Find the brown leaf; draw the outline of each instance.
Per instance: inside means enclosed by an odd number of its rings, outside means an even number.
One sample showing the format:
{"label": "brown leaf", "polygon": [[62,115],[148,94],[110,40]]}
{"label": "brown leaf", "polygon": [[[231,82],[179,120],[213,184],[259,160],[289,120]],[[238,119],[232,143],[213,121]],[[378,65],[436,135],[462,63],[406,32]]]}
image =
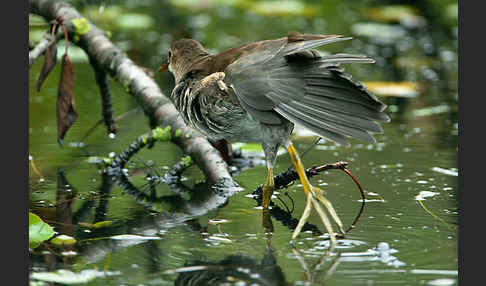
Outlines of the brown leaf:
{"label": "brown leaf", "polygon": [[65,135],[68,130],[77,119],[78,115],[75,109],[75,103],[73,94],[74,80],[74,68],[67,54],[64,54],[62,58],[62,66],[60,82],[58,87],[57,110],[58,143],[63,147],[63,139]]}
{"label": "brown leaf", "polygon": [[55,66],[57,62],[57,46],[54,40],[48,47],[45,52],[44,63],[42,67],[42,69],[37,82],[37,90],[39,93],[42,84],[45,79]]}

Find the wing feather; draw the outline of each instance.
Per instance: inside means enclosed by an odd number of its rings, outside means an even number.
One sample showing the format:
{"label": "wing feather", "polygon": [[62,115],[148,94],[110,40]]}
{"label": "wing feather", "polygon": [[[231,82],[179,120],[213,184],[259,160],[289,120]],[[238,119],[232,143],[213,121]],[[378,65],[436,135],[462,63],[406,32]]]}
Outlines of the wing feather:
{"label": "wing feather", "polygon": [[265,124],[280,124],[282,116],[290,121],[303,126],[323,137],[334,141],[340,144],[347,144],[346,137],[356,138],[367,142],[376,142],[371,133],[382,133],[383,129],[377,122],[389,122],[389,117],[382,111],[387,107],[367,90],[363,84],[355,80],[339,66],[343,63],[371,63],[375,61],[363,55],[339,54],[320,56],[313,48],[336,42],[351,39],[337,35],[312,35],[290,34],[285,42],[280,39],[266,42],[267,49],[263,52],[259,49],[249,51],[231,64],[225,69],[226,81],[234,90],[237,97],[244,108],[254,118]]}

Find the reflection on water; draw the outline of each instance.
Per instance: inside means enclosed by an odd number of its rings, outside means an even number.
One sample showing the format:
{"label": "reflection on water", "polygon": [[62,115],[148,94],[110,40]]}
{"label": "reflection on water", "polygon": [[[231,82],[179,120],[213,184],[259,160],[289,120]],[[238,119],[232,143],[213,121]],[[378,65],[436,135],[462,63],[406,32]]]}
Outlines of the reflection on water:
{"label": "reflection on water", "polygon": [[[430,285],[457,285],[458,172],[457,167],[457,1],[420,1],[412,5],[405,1],[333,1],[164,1],[91,4],[82,2],[77,8],[101,28],[110,31],[112,41],[139,65],[154,69],[160,64],[172,40],[185,36],[195,38],[215,52],[245,42],[280,37],[293,30],[309,33],[333,33],[353,36],[354,40],[326,47],[326,51],[365,54],[377,60],[375,65],[349,65],[345,67],[355,78],[369,83],[387,105],[392,121],[383,125],[385,133],[376,136],[378,143],[373,145],[355,141],[348,149],[323,140],[303,157],[306,166],[319,165],[344,160],[364,188],[366,203],[363,214],[353,230],[331,252],[328,237],[317,216],[312,215],[300,238],[290,244],[292,230],[304,207],[304,199],[298,181],[281,190],[270,213],[264,217],[252,193],[264,179],[266,168],[256,160],[240,168],[232,167],[233,175],[244,190],[228,198],[221,196],[205,183],[202,173],[194,165],[185,170],[176,181],[166,175],[184,154],[170,143],[157,143],[153,148],[141,150],[125,167],[128,177],[113,177],[102,171],[102,158],[118,154],[137,137],[150,129],[146,119],[137,109],[137,103],[114,81],[110,82],[115,115],[127,114],[117,125],[118,132],[115,138],[109,137],[102,126],[91,130],[101,117],[101,101],[92,71],[84,56],[71,57],[76,69],[75,95],[79,120],[66,135],[64,148],[58,147],[56,139],[55,97],[60,67],[54,69],[39,94],[33,89],[42,65],[41,59],[30,68],[29,123],[29,152],[35,166],[30,169],[30,209],[55,228],[58,233],[71,236],[78,241],[75,245],[60,247],[46,243],[30,252],[29,269],[36,281],[66,282],[70,279],[82,279],[91,285],[274,285],[367,285],[371,284]],[[340,172],[326,171],[310,179],[324,189],[346,226],[351,225],[363,202],[352,181]],[[297,128],[294,143],[303,152],[314,142],[314,138]],[[168,74],[158,74],[156,79],[164,93],[169,94],[174,82]],[[284,151],[277,160],[276,172],[283,172],[292,164]],[[33,26],[29,35],[33,42],[43,30]],[[248,154],[243,146],[243,155],[262,155],[253,149]]]}

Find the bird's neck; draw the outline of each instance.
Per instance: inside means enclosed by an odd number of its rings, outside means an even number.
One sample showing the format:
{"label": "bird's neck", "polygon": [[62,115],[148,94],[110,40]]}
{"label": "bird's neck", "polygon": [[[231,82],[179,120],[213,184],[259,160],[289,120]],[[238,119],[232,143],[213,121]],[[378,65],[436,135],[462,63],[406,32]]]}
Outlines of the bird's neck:
{"label": "bird's neck", "polygon": [[199,72],[198,63],[205,60],[206,59],[211,56],[210,54],[204,51],[201,51],[201,53],[196,54],[191,57],[191,58],[186,60],[182,60],[177,63],[177,65],[174,70],[174,74],[175,80],[177,84],[179,83],[189,76],[198,72]]}

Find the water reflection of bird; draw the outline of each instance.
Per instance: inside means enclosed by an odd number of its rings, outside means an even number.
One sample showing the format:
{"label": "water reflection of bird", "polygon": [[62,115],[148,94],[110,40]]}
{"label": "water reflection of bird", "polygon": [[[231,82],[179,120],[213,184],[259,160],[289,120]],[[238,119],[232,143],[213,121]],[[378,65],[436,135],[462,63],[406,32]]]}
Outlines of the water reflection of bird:
{"label": "water reflection of bird", "polygon": [[278,265],[271,247],[267,247],[263,258],[261,262],[247,256],[240,254],[230,255],[218,262],[206,262],[196,261],[176,271],[180,273],[174,283],[175,286],[189,286],[196,285],[201,286],[208,285],[239,285],[238,283],[245,285],[278,286],[290,285],[286,280],[283,271]]}
{"label": "water reflection of bird", "polygon": [[295,238],[310,214],[312,207],[316,209],[332,239],[335,243],[335,235],[329,219],[319,203],[324,205],[342,233],[342,223],[329,200],[324,197],[322,190],[311,185],[305,173],[305,169],[297,152],[289,137],[296,123],[325,138],[341,144],[348,144],[346,137],[356,138],[369,142],[376,142],[370,133],[382,133],[382,128],[375,122],[387,122],[390,118],[382,111],[387,107],[375,97],[360,83],[351,79],[339,65],[343,63],[369,63],[374,61],[362,55],[340,54],[322,56],[316,51],[311,49],[327,44],[349,39],[338,35],[316,35],[291,32],[287,37],[244,44],[224,51],[218,54],[209,54],[198,41],[190,39],[182,39],[173,43],[169,49],[167,61],[160,66],[159,70],[168,69],[174,75],[176,84],[170,96],[187,124],[214,140],[225,139],[229,141],[252,142],[260,142],[264,150],[268,171],[263,190],[262,207],[267,210],[274,189],[273,172],[278,148],[282,146],[286,148],[297,171],[307,198],[306,207],[293,236]]}

